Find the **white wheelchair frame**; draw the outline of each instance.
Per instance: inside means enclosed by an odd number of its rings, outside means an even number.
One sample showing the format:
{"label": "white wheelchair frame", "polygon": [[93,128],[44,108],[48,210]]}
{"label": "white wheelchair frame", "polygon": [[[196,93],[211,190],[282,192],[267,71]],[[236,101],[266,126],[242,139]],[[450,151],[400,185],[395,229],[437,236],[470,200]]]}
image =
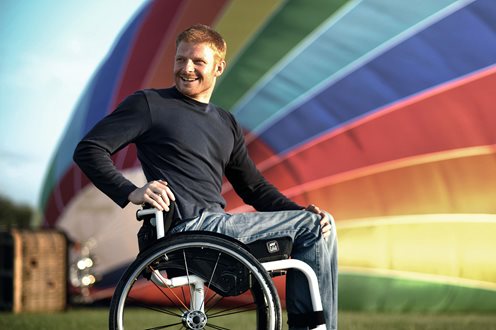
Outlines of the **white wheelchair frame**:
{"label": "white wheelchair frame", "polygon": [[[205,281],[201,278],[195,275],[188,275],[176,277],[169,279],[163,277],[159,271],[154,271],[151,275],[151,280],[157,285],[171,288],[185,286],[191,286],[192,298],[190,304],[190,310],[204,312],[204,289]],[[318,284],[317,277],[314,271],[309,265],[302,261],[294,259],[285,259],[276,261],[262,262],[262,266],[268,271],[280,271],[290,269],[295,269],[300,271],[305,275],[309,285],[310,295],[314,312],[319,312],[323,310]],[[163,212],[154,208],[142,209],[137,211],[137,216],[154,215],[157,239],[165,237],[165,232]],[[326,330],[325,323],[312,328],[316,330]]]}

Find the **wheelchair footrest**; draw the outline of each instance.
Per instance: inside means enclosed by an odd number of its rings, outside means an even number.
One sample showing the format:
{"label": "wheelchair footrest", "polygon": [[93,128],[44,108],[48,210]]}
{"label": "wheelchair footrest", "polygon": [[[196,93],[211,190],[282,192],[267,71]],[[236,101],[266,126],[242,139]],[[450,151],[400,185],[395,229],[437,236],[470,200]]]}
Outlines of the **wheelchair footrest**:
{"label": "wheelchair footrest", "polygon": [[325,324],[325,317],[323,311],[313,311],[315,312],[310,312],[302,314],[298,314],[288,313],[288,324],[290,327],[303,328],[307,327],[311,329],[317,328],[320,324],[321,325]]}

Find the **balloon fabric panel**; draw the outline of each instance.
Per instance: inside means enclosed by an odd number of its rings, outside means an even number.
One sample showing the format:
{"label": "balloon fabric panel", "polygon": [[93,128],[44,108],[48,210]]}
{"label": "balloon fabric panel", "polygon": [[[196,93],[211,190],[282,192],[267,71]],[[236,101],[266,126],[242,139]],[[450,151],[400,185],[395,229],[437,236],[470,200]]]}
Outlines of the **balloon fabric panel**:
{"label": "balloon fabric panel", "polygon": [[[341,0],[332,1],[324,0],[313,1],[310,7],[306,1],[288,1],[274,14],[261,31],[257,32],[256,38],[246,46],[242,54],[238,56],[234,62],[229,64],[227,73],[219,82],[217,89],[223,93],[214,92],[212,101],[226,109],[230,110],[240,97],[274,65],[309,33],[313,31],[325,19],[335,13],[345,1]],[[229,67],[236,68],[230,71]]]}
{"label": "balloon fabric panel", "polygon": [[[476,26],[468,27],[458,23],[467,17],[471,17],[471,13],[468,9],[457,12],[430,28],[423,31],[330,86],[310,100],[288,113],[269,129],[263,132],[260,137],[278,153],[288,152],[293,147],[349,121],[364,115],[369,115],[382,107],[440,84],[484,68],[496,62],[496,34],[489,26],[479,21]],[[479,31],[472,37],[463,38],[465,29]],[[485,50],[472,55],[471,49]],[[472,59],[463,61],[455,60],[459,58]],[[347,97],[351,92],[358,97]],[[450,38],[440,36],[450,35]]]}
{"label": "balloon fabric panel", "polygon": [[[237,117],[244,126],[253,133],[261,130],[260,126],[265,127],[272,122],[286,116],[290,108],[302,102],[302,99],[310,98],[317,93],[314,89],[322,88],[321,85],[346,73],[348,66],[356,66],[362,58],[367,59],[379,53],[377,49],[393,42],[400,35],[412,27],[444,7],[441,2],[423,3],[422,7],[412,4],[406,7],[404,3],[396,3],[385,11],[379,10],[380,5],[373,2],[360,2],[353,6],[348,6],[340,11],[339,20],[335,21],[335,16],[331,16],[314,32],[298,45],[279,62],[274,69],[244,95],[233,110]],[[412,6],[417,9],[412,12]]]}

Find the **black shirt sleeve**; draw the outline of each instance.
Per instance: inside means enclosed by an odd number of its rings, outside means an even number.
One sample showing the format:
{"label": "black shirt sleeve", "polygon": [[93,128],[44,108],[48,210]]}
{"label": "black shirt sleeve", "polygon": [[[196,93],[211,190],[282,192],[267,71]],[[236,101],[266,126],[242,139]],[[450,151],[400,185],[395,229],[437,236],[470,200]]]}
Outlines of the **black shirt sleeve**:
{"label": "black shirt sleeve", "polygon": [[116,110],[100,121],[83,139],[76,147],[73,158],[76,163],[97,188],[108,196],[121,207],[125,207],[128,203],[128,195],[137,188],[134,184],[124,177],[116,168],[111,158],[112,155],[126,146],[130,143],[135,142],[145,132],[151,123],[149,109],[146,99],[142,93],[135,93],[127,98],[118,106]]}
{"label": "black shirt sleeve", "polygon": [[243,200],[247,204],[251,205],[258,211],[302,210],[303,207],[295,203],[285,196],[275,187],[266,180],[258,170],[248,154],[244,139],[243,133],[240,127],[232,117],[235,133],[235,143],[229,164],[226,169],[226,177],[231,183],[235,191]]}

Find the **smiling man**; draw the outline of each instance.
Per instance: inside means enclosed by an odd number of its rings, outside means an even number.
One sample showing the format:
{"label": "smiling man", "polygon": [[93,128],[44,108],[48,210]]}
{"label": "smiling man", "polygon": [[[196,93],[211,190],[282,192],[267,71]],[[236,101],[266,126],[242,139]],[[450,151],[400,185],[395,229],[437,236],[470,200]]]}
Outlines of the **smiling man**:
{"label": "smiling man", "polygon": [[226,65],[224,58],[225,56],[226,44],[221,40],[216,41],[217,45],[204,42],[199,42],[193,38],[188,38],[184,41],[180,41],[177,45],[174,69],[176,88],[183,94],[203,103],[208,103],[214,89],[216,78],[222,74]]}
{"label": "smiling man", "polygon": [[[217,78],[225,71],[226,42],[216,31],[205,25],[194,25],[177,36],[174,69],[175,86],[165,89],[152,89],[139,91],[125,99],[116,110],[97,124],[77,146],[74,156],[76,162],[95,185],[123,208],[130,202],[138,205],[146,202],[161,210],[168,211],[171,200],[176,202],[175,222],[172,232],[195,230],[213,231],[227,235],[246,243],[261,239],[288,236],[293,240],[292,258],[303,260],[315,270],[318,278],[327,329],[337,329],[337,246],[335,226],[331,216],[314,205],[304,207],[295,203],[282,194],[261,175],[248,155],[242,129],[232,115],[210,102]],[[289,271],[287,278],[287,307],[290,329],[306,329],[305,322],[312,323],[311,302],[306,280],[302,274],[296,271]],[[132,142],[137,146],[137,154],[148,182],[142,187],[137,187],[118,172],[111,160],[111,155]],[[229,214],[224,211],[225,201],[221,195],[222,181],[224,174],[243,201],[260,212],[241,214]]]}

